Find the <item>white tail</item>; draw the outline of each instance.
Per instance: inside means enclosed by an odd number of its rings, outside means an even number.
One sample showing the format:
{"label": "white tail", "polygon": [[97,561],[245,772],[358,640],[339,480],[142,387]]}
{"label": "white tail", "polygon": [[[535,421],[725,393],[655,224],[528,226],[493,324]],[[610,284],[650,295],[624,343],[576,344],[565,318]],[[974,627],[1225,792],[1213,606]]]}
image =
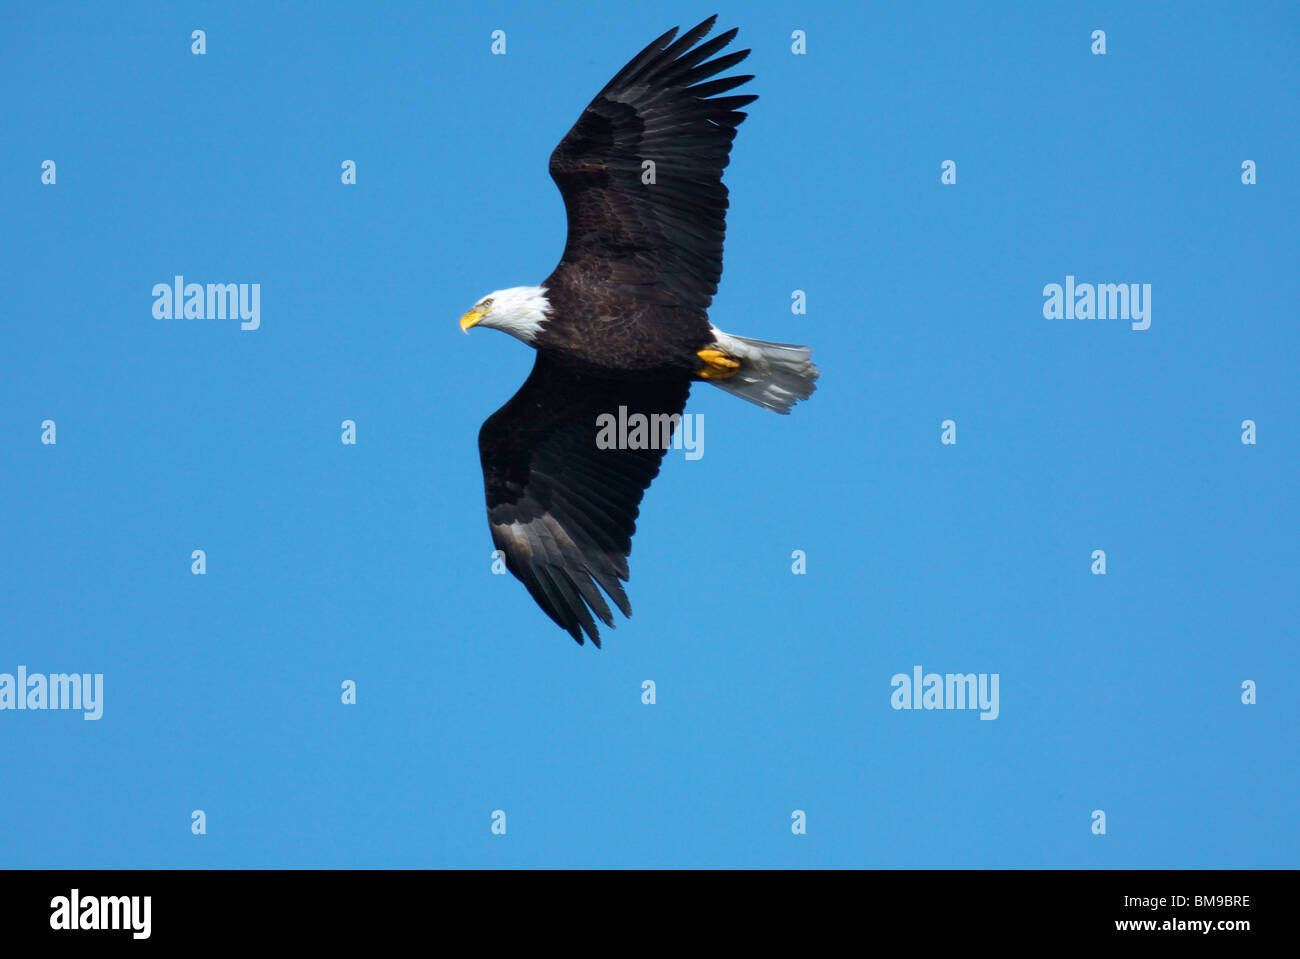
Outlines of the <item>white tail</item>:
{"label": "white tail", "polygon": [[811,362],[811,348],[804,346],[763,341],[732,335],[712,327],[718,349],[741,361],[740,369],[730,378],[707,381],[733,394],[777,413],[788,414],[795,403],[808,398],[815,390],[815,381],[821,373]]}

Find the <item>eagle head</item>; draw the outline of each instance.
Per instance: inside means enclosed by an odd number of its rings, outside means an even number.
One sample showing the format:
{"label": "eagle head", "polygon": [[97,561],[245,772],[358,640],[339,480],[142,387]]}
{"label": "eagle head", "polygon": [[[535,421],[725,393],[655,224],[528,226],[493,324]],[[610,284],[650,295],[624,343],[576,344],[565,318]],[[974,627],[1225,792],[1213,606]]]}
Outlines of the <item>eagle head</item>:
{"label": "eagle head", "polygon": [[525,286],[496,291],[478,301],[460,320],[460,328],[467,334],[472,326],[481,326],[504,331],[528,343],[534,343],[549,315],[550,307],[544,287]]}

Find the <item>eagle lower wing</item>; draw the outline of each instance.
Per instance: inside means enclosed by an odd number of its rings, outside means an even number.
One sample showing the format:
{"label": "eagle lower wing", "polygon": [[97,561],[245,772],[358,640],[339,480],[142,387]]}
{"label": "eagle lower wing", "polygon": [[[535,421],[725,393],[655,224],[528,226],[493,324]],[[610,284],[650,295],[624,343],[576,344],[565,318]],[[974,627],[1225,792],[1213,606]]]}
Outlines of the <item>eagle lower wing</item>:
{"label": "eagle lower wing", "polygon": [[582,645],[584,631],[599,648],[599,634],[591,612],[613,628],[612,613],[596,585],[603,589],[627,617],[632,611],[620,581],[629,579],[628,560],[641,498],[659,470],[665,449],[600,449],[597,420],[604,413],[618,418],[623,406],[629,415],[681,414],[690,388],[689,380],[616,381],[574,372],[539,352],[532,372],[513,399],[486,420],[478,437],[493,544],[505,554],[507,568],[520,580],[545,613]]}
{"label": "eagle lower wing", "polygon": [[[745,59],[749,49],[710,59],[736,36],[734,28],[696,47],[717,19],[712,17],[674,41],[676,28],[655,40],[622,69],[592,101],[551,155],[550,172],[564,198],[569,226],[565,252],[548,285],[568,279],[584,285],[614,287],[646,302],[669,303],[704,310],[709,306],[721,275],[728,191],[721,182],[737,127],[747,115],[739,110],[757,96],[717,96],[752,79],[750,75],[708,79]],[[645,160],[654,162],[654,183],[643,182]]]}

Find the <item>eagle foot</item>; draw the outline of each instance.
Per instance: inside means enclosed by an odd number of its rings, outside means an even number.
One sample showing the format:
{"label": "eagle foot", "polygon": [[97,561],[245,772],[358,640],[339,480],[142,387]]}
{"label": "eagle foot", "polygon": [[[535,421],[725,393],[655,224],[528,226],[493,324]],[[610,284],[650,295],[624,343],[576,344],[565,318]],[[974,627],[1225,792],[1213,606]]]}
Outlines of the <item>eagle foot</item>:
{"label": "eagle foot", "polygon": [[739,360],[727,353],[714,349],[704,349],[697,352],[697,355],[705,365],[696,374],[703,379],[726,379],[736,375],[741,365]]}

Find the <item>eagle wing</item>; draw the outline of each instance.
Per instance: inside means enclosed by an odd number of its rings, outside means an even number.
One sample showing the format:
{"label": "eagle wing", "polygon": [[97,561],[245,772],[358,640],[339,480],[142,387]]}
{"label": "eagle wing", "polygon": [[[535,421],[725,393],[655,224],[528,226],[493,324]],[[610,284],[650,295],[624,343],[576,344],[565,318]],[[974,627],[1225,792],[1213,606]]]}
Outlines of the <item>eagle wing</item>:
{"label": "eagle wing", "polygon": [[515,396],[482,425],[479,441],[491,533],[496,547],[504,552],[508,569],[523,583],[539,606],[581,645],[584,632],[599,647],[599,634],[591,612],[613,628],[612,614],[597,585],[604,590],[626,617],[632,613],[621,582],[629,578],[627,559],[642,496],[660,469],[665,444],[643,449],[599,448],[597,419],[606,413],[618,418],[621,406],[631,415],[681,414],[691,385],[687,379],[619,381],[577,373],[539,352],[532,372]]}
{"label": "eagle wing", "polygon": [[[645,302],[668,303],[703,310],[709,306],[721,275],[728,192],[721,182],[737,127],[747,115],[738,111],[757,96],[718,96],[752,79],[750,75],[708,79],[744,60],[749,49],[710,59],[737,35],[734,28],[696,47],[717,18],[710,18],[674,41],[677,27],[657,39],[630,61],[595,97],[550,157],[550,172],[564,199],[569,230],[564,254],[548,285],[567,279],[585,288],[616,288]],[[646,162],[654,163],[652,182]]]}

